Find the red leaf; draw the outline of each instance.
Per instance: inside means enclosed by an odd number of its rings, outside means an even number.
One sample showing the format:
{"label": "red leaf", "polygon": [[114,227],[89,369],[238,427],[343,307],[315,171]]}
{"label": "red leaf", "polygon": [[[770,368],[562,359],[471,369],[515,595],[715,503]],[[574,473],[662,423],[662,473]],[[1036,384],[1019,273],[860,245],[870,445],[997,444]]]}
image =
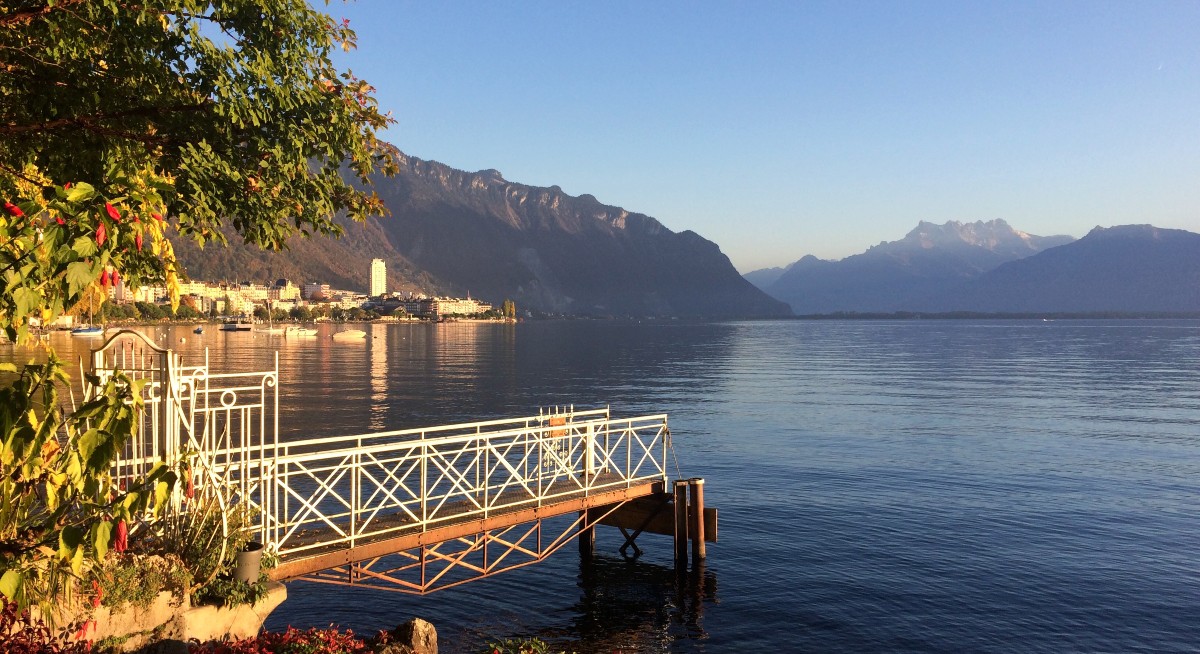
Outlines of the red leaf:
{"label": "red leaf", "polygon": [[105,207],[108,214],[114,221],[119,223],[121,218],[119,213],[117,209],[112,205],[106,202]]}
{"label": "red leaf", "polygon": [[6,201],[4,204],[4,209],[11,215],[15,217],[20,217],[25,216],[23,212],[19,207],[14,204],[10,202]]}
{"label": "red leaf", "polygon": [[105,226],[102,222],[97,228],[96,233],[96,241],[98,247],[102,246],[107,238]]}
{"label": "red leaf", "polygon": [[113,549],[118,553],[126,551],[128,544],[128,528],[125,520],[123,519],[117,523],[116,537]]}
{"label": "red leaf", "polygon": [[160,214],[156,213],[152,213],[152,217],[159,221],[163,221],[163,217]]}
{"label": "red leaf", "polygon": [[135,243],[138,251],[141,251],[143,247],[143,237],[141,233],[135,234]]}
{"label": "red leaf", "polygon": [[57,215],[55,216],[56,222],[60,225],[65,225],[66,223],[64,219],[63,219],[61,215]]}
{"label": "red leaf", "polygon": [[107,287],[109,280],[109,273],[107,270],[103,270],[99,280],[99,282],[102,287]]}
{"label": "red leaf", "polygon": [[120,280],[118,271],[114,270],[111,274],[110,282],[113,286],[117,286]]}

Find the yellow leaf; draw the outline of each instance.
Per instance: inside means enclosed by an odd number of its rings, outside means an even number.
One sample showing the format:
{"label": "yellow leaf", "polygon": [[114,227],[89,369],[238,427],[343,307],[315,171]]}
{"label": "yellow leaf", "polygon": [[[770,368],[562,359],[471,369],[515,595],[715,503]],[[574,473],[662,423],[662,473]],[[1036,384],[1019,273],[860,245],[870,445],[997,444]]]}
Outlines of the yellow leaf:
{"label": "yellow leaf", "polygon": [[84,559],[84,547],[81,545],[75,548],[74,555],[71,560],[71,568],[74,574],[78,576],[82,574],[82,570]]}

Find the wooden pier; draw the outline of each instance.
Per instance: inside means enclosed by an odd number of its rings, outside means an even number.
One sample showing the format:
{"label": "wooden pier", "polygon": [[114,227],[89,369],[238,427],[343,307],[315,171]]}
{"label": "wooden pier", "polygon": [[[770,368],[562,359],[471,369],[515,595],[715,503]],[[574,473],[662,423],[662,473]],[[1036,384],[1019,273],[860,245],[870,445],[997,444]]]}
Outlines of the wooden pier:
{"label": "wooden pier", "polygon": [[[690,542],[693,562],[705,559],[705,543],[716,541],[716,511],[704,508],[703,479],[669,481],[667,470],[670,435],[666,414],[614,419],[608,409],[577,411],[568,406],[518,418],[286,442],[278,441],[278,369],[257,373],[212,374],[205,365],[186,367],[172,354],[134,331],[113,335],[93,355],[92,369],[102,378],[117,369],[148,381],[143,392],[147,408],[141,436],[118,462],[117,474],[136,475],[151,462],[192,451],[191,484],[205,497],[217,497],[223,504],[245,503],[255,510],[254,533],[281,561],[269,574],[276,580],[304,578],[327,583],[354,584],[420,594],[538,562],[577,538],[582,555],[591,555],[597,525],[615,526],[626,536],[621,552],[641,553],[635,541],[642,532],[673,535],[677,568],[687,569]],[[176,497],[175,510],[187,510],[187,503]]]}

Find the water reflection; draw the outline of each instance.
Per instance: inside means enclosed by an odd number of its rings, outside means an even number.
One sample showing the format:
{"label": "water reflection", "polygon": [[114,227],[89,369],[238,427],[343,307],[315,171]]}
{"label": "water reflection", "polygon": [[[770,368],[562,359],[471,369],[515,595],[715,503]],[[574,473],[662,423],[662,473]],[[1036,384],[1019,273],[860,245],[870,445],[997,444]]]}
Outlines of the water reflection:
{"label": "water reflection", "polygon": [[589,561],[581,561],[578,579],[579,599],[570,609],[572,615],[563,625],[544,629],[536,635],[559,648],[584,654],[622,652],[664,652],[672,650],[672,643],[679,640],[700,641],[709,639],[703,623],[706,606],[717,602],[717,580],[714,572],[707,569],[703,562],[685,571],[636,559],[594,557]]}
{"label": "water reflection", "polygon": [[370,401],[370,429],[374,431],[386,430],[388,402],[388,354],[391,346],[388,340],[387,326],[380,324],[371,324],[368,331],[369,373],[371,390]]}

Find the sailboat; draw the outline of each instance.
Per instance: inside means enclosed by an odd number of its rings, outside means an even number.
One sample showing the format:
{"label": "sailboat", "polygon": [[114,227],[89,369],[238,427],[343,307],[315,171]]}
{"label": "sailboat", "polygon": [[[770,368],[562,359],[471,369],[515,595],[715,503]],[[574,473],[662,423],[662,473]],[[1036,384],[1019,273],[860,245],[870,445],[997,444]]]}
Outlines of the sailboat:
{"label": "sailboat", "polygon": [[105,331],[104,327],[92,323],[94,308],[90,294],[89,297],[89,307],[88,314],[89,322],[80,325],[70,330],[71,336],[90,337],[98,337],[103,335]]}
{"label": "sailboat", "polygon": [[104,334],[105,328],[101,326],[89,324],[85,324],[72,329],[70,333],[74,336],[92,337],[97,336],[101,336]]}
{"label": "sailboat", "polygon": [[268,323],[268,328],[255,330],[258,333],[273,335],[284,334],[284,328],[277,328],[273,326],[273,311],[269,300],[266,305],[267,309]]}

